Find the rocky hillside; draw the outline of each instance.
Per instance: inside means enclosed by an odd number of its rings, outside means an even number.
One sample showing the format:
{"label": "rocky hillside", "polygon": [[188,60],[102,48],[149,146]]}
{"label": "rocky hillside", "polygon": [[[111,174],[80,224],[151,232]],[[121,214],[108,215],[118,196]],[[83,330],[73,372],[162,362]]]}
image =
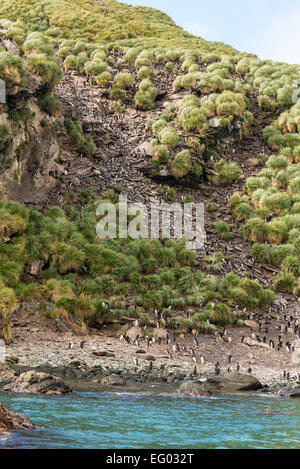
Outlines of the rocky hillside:
{"label": "rocky hillside", "polygon": [[[115,324],[117,331],[122,317],[139,318],[139,323],[155,327],[158,309],[160,323],[184,335],[196,330],[213,334],[219,326],[240,326],[253,313],[267,317],[268,309],[277,295],[284,295],[283,302],[297,308],[300,286],[300,105],[296,104],[300,66],[261,60],[254,55],[238,52],[222,43],[212,43],[186,33],[164,14],[151,8],[132,7],[112,0],[30,0],[2,0],[0,7],[0,77],[6,84],[6,103],[0,104],[0,319],[2,334],[7,342],[12,341],[14,316],[20,309],[33,317],[38,312],[55,321],[62,321],[78,333],[85,333],[89,327],[101,328],[105,323]],[[184,240],[99,239],[96,234],[96,207],[99,200],[117,201],[121,192],[131,201],[149,203],[158,200],[205,203],[206,242],[202,251],[194,252],[186,249]]]}

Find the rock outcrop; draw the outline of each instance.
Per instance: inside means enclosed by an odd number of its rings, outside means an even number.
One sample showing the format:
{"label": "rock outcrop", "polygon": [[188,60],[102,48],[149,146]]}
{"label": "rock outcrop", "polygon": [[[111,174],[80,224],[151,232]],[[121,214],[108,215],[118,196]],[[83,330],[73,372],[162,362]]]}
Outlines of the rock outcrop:
{"label": "rock outcrop", "polygon": [[71,387],[66,384],[61,378],[45,373],[38,372],[34,371],[29,371],[22,374],[12,382],[8,384],[4,385],[3,390],[6,391],[23,393],[40,394],[48,394],[46,395],[54,394],[61,395],[71,393],[72,391]]}
{"label": "rock outcrop", "polygon": [[25,416],[17,414],[5,407],[0,403],[0,434],[5,434],[9,433],[14,430],[25,430],[34,429],[34,426],[29,419]]}
{"label": "rock outcrop", "polygon": [[208,378],[205,382],[197,381],[184,383],[179,387],[178,392],[184,395],[200,396],[211,395],[214,393],[226,393],[246,391],[255,391],[264,388],[258,379],[251,375],[236,373],[218,376]]}

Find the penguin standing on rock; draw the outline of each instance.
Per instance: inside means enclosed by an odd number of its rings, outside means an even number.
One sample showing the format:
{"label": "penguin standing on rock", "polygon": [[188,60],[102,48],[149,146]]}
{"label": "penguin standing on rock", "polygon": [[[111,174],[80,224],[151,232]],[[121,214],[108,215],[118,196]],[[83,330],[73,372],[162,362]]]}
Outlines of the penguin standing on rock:
{"label": "penguin standing on rock", "polygon": [[135,356],[133,362],[134,360],[134,365],[137,366],[139,365],[138,361],[136,357]]}
{"label": "penguin standing on rock", "polygon": [[70,342],[69,343],[68,348],[71,349],[73,349],[73,345],[74,345],[72,341]]}
{"label": "penguin standing on rock", "polygon": [[221,371],[221,368],[219,363],[218,361],[215,365],[215,373],[217,376],[220,375]]}

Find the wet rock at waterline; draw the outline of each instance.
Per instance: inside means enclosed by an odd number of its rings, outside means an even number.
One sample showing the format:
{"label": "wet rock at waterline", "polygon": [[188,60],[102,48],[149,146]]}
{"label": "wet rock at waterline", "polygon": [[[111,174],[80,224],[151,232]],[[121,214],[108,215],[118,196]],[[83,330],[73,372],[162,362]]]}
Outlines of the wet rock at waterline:
{"label": "wet rock at waterline", "polygon": [[234,374],[220,376],[210,377],[205,382],[199,381],[183,383],[179,388],[178,391],[180,394],[198,396],[211,395],[214,393],[219,392],[226,393],[244,391],[254,391],[262,389],[263,387],[259,380],[253,376],[244,374],[236,373],[232,373]]}
{"label": "wet rock at waterline", "polygon": [[35,394],[55,394],[60,395],[67,394],[72,392],[72,388],[65,383],[62,379],[51,375],[50,374],[33,371],[30,371],[23,373],[13,381],[3,387],[3,391],[18,392],[28,393]]}
{"label": "wet rock at waterline", "polygon": [[16,413],[5,407],[0,403],[0,435],[9,433],[14,430],[19,430],[34,429],[34,426],[26,416],[16,414]]}

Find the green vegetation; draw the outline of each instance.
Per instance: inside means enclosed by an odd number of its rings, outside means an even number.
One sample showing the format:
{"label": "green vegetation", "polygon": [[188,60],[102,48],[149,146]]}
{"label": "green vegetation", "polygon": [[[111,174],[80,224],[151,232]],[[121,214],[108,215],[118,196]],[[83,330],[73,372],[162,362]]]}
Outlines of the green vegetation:
{"label": "green vegetation", "polygon": [[66,118],[64,123],[68,133],[71,145],[83,152],[83,153],[89,157],[92,157],[95,153],[97,149],[92,137],[88,135],[85,138],[83,131],[80,121],[74,121],[70,118]]}
{"label": "green vegetation", "polygon": [[[52,317],[63,317],[76,332],[82,331],[85,325],[99,325],[126,314],[125,304],[139,307],[140,314],[147,315],[156,308],[172,308],[171,316],[188,304],[203,322],[209,317],[214,324],[235,324],[240,317],[236,312],[235,305],[254,307],[268,303],[272,297],[272,292],[263,289],[255,282],[230,276],[225,277],[223,281],[213,277],[209,277],[193,269],[195,254],[185,248],[185,239],[177,241],[165,240],[97,239],[95,229],[97,200],[92,200],[80,213],[71,206],[66,206],[64,210],[57,207],[48,208],[45,215],[12,202],[1,202],[0,217],[1,237],[6,239],[6,244],[1,244],[0,293],[2,323],[6,339],[10,316],[20,301],[39,300],[42,304],[45,300],[55,302],[55,311]],[[28,284],[25,280],[32,263],[37,260],[41,262],[42,268],[37,283]],[[210,305],[213,300],[216,304],[215,310]],[[218,305],[221,298],[225,306]],[[105,196],[114,196],[113,191]],[[164,192],[168,193],[167,188],[163,188]]]}
{"label": "green vegetation", "polygon": [[[134,7],[111,0],[105,2],[77,0],[2,0],[0,7],[0,38],[13,40],[20,56],[0,50],[0,76],[6,83],[9,93],[23,92],[24,102],[16,109],[11,103],[0,107],[1,118],[0,135],[1,172],[24,159],[30,147],[28,129],[34,117],[33,106],[38,104],[43,114],[39,121],[45,132],[62,111],[62,104],[53,92],[65,73],[78,76],[103,98],[109,98],[110,113],[124,114],[128,108],[135,107],[137,116],[151,117],[144,129],[152,143],[153,176],[164,168],[170,179],[161,188],[162,197],[170,203],[176,199],[178,184],[204,183],[221,186],[236,185],[239,191],[230,197],[229,208],[243,239],[252,242],[251,254],[257,261],[279,267],[282,271],[273,278],[273,290],[264,289],[255,280],[230,274],[222,277],[221,273],[227,258],[221,251],[204,256],[204,272],[194,268],[194,253],[186,249],[184,240],[173,242],[168,240],[96,239],[96,201],[87,194],[81,212],[71,206],[47,208],[44,214],[12,202],[0,202],[0,310],[2,333],[8,342],[11,338],[10,319],[19,303],[26,300],[50,301],[56,306],[52,317],[62,317],[76,332],[83,332],[86,326],[98,327],[129,314],[146,322],[156,307],[169,312],[169,325],[189,332],[195,329],[212,334],[218,326],[241,325],[243,308],[263,308],[274,299],[274,291],[300,294],[300,104],[293,105],[292,96],[296,82],[300,79],[300,66],[260,60],[254,55],[240,53],[222,43],[214,43],[195,37],[176,26],[167,15],[151,8]],[[255,177],[247,178],[243,188],[242,169],[247,163],[235,158],[234,145],[252,132],[258,110],[269,119],[276,113],[277,119],[264,129],[263,136],[270,150],[252,157],[257,159]],[[68,118],[63,121],[70,145],[89,158],[98,150],[91,135],[85,135],[80,121]],[[226,242],[234,237],[228,223],[220,220],[212,223],[216,233]],[[10,154],[13,143],[11,125],[24,133],[24,138]],[[34,261],[39,261],[42,267],[34,283],[30,283],[29,271]],[[106,190],[101,197],[117,203],[118,191]],[[205,208],[212,214],[221,208],[212,198]],[[36,88],[35,97],[27,104],[27,83]],[[188,308],[191,314],[189,319],[178,319]],[[169,100],[172,89],[178,95]],[[20,168],[14,168],[17,180]],[[186,202],[194,202],[189,195]]]}

